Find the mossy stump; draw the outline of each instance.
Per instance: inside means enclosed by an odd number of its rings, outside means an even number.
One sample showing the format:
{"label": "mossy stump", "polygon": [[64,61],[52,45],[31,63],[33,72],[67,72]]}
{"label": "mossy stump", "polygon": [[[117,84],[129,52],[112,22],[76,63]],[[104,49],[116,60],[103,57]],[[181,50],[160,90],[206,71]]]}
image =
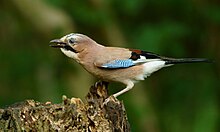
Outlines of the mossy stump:
{"label": "mossy stump", "polygon": [[0,110],[0,131],[30,131],[34,132],[43,131],[62,131],[97,132],[129,132],[130,128],[125,109],[123,103],[111,96],[108,103],[104,104],[105,99],[108,98],[108,94],[107,89],[108,83],[104,82],[99,82],[92,86],[89,92],[86,97],[86,102],[84,103],[78,98],[68,98],[65,96],[63,96],[63,100],[61,104],[53,104],[50,102],[42,103],[32,100],[27,100],[23,102],[17,103],[6,108]]}

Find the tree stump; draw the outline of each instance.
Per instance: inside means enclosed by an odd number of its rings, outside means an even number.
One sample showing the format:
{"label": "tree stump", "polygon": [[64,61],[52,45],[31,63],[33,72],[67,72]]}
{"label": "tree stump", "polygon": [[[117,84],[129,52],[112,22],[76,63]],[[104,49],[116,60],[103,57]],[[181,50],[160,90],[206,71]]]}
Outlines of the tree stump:
{"label": "tree stump", "polygon": [[130,128],[125,109],[123,103],[118,100],[111,95],[108,103],[104,104],[105,99],[109,97],[107,90],[108,83],[104,82],[99,82],[92,86],[89,92],[86,97],[86,102],[84,103],[78,98],[67,98],[64,94],[62,104],[53,104],[50,102],[42,103],[32,100],[27,100],[23,102],[17,103],[6,108],[0,110],[0,131],[30,131],[34,132],[43,131],[64,131],[102,132],[115,132],[113,131],[122,132],[129,132]]}

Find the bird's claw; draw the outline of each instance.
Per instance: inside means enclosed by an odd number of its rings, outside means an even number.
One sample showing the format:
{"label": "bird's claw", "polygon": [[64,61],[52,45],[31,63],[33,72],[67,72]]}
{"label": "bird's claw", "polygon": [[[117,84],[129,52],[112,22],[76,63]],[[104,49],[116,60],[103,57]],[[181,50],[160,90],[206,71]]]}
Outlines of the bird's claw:
{"label": "bird's claw", "polygon": [[95,87],[98,87],[100,85],[100,81],[96,82],[95,83]]}
{"label": "bird's claw", "polygon": [[107,97],[103,103],[103,105],[107,105],[110,100],[109,96],[108,99]]}
{"label": "bird's claw", "polygon": [[115,97],[113,96],[109,96],[108,99],[107,97],[103,103],[103,105],[107,105],[110,101],[114,101],[113,102],[115,101]]}

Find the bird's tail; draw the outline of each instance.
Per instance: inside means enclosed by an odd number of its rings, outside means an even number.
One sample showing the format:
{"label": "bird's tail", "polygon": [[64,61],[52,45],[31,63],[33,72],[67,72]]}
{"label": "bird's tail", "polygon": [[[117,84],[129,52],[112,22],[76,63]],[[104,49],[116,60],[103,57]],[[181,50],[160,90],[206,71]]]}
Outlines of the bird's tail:
{"label": "bird's tail", "polygon": [[172,58],[164,58],[163,60],[165,61],[165,65],[175,64],[190,63],[197,63],[201,62],[210,63],[214,61],[204,58],[182,58],[178,59]]}

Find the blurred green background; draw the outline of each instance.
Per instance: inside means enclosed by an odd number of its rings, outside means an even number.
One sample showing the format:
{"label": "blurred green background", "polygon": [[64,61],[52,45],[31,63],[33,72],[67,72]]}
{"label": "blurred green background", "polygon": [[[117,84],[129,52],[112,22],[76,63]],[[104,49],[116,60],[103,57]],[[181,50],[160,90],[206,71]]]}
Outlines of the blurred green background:
{"label": "blurred green background", "polygon": [[[64,55],[58,50],[48,46],[50,40],[58,38],[71,32],[76,32],[85,34],[102,44],[109,46],[115,46],[135,48],[153,52],[166,56],[173,57],[200,57],[211,58],[215,60],[215,64],[186,64],[165,68],[155,73],[144,81],[136,84],[134,89],[119,97],[125,104],[132,131],[137,132],[220,132],[220,62],[220,4],[219,0],[166,0],[168,1],[156,0],[59,0],[0,0],[0,7],[0,106],[3,107],[27,99],[33,99],[44,102],[51,101],[54,103],[60,103],[62,95],[84,98],[89,88],[97,79],[90,75],[75,62]],[[110,93],[114,93],[125,87],[120,84],[114,83],[110,85]]]}

